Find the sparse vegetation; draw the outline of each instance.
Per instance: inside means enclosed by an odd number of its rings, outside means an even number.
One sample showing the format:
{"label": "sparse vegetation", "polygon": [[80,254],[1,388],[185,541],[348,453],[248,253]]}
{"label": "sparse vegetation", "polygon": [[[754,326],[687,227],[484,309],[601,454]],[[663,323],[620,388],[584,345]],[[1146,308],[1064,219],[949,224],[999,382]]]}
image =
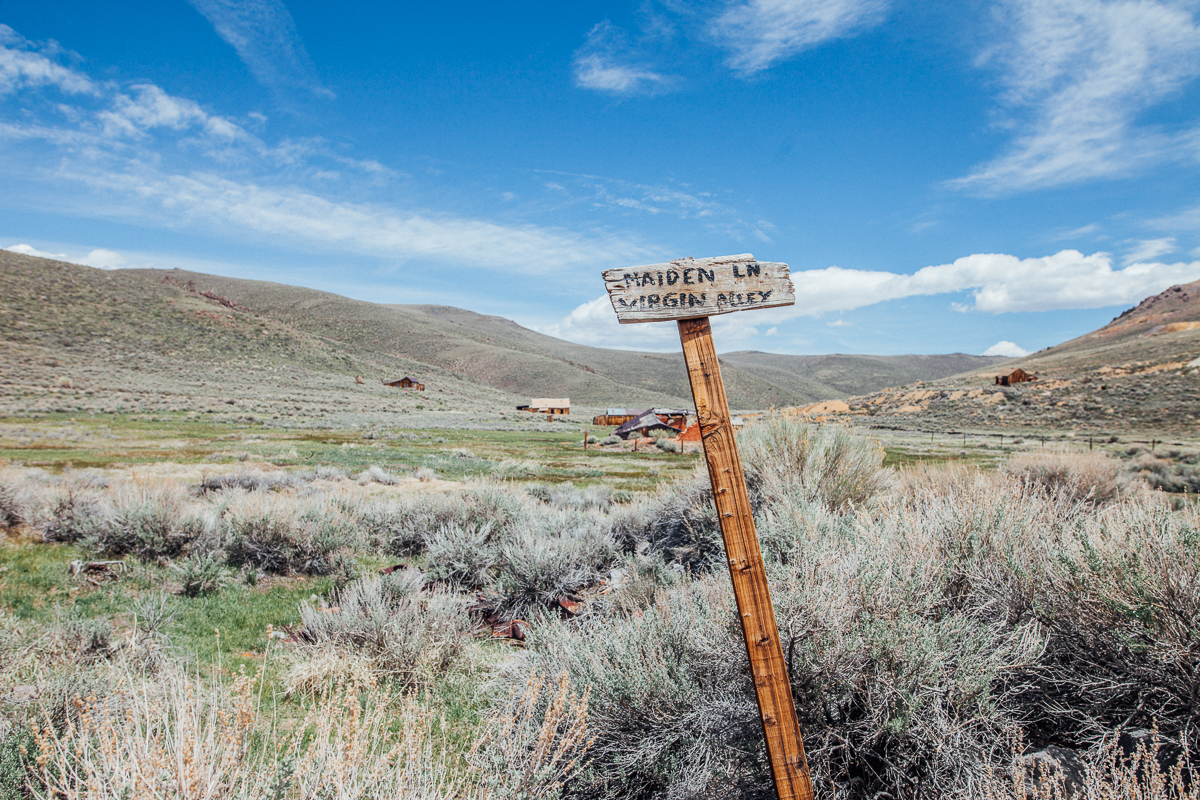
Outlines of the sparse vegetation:
{"label": "sparse vegetation", "polygon": [[[59,475],[9,468],[0,482],[36,540],[6,545],[0,599],[16,616],[0,615],[0,675],[9,687],[33,686],[31,697],[0,703],[12,731],[37,726],[26,752],[45,754],[46,772],[16,751],[10,760],[41,796],[84,797],[85,777],[122,792],[128,763],[167,763],[185,743],[205,780],[220,780],[229,797],[317,797],[314,769],[345,769],[345,796],[377,797],[366,777],[393,792],[452,798],[541,796],[568,799],[763,797],[770,792],[760,729],[705,470],[632,498],[606,484],[480,479],[443,491],[410,479],[388,484],[365,468],[256,480],[257,469],[190,491],[187,483],[75,471]],[[1147,797],[1179,797],[1160,779],[1199,746],[1194,630],[1200,627],[1200,516],[1138,487],[1136,452],[1126,461],[1055,451],[1014,459],[995,472],[960,464],[884,469],[878,444],[851,431],[768,417],[739,437],[810,764],[820,792],[850,798],[948,796],[987,799],[1033,796],[1035,754],[1055,746],[1077,760],[1094,797],[1109,798],[1159,779]],[[1155,730],[1163,760],[1133,768],[1112,743],[1129,729]],[[118,554],[120,565],[73,577],[67,563]],[[1185,465],[1186,454],[1160,450],[1155,457]],[[377,726],[370,743],[359,724]]]}

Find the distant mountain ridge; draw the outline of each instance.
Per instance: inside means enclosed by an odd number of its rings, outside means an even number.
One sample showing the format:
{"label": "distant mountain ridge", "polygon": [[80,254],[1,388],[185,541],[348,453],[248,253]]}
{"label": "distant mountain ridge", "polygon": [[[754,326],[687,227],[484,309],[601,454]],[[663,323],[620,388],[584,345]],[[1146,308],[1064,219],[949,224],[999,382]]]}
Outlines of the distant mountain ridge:
{"label": "distant mountain ridge", "polygon": [[[574,344],[526,329],[510,320],[447,306],[373,304],[307,288],[174,270],[99,270],[0,250],[0,272],[6,291],[0,301],[0,335],[10,357],[2,366],[10,371],[40,359],[95,369],[102,359],[110,371],[154,372],[156,385],[181,384],[173,390],[184,396],[188,385],[218,381],[279,392],[302,378],[331,386],[361,374],[367,384],[408,373],[455,396],[505,404],[529,396],[569,396],[578,407],[690,405],[690,391],[680,355],[613,350]],[[960,354],[944,356],[793,356],[741,351],[720,356],[731,404],[736,408],[752,409],[812,402],[922,380],[930,380],[1001,360]]]}

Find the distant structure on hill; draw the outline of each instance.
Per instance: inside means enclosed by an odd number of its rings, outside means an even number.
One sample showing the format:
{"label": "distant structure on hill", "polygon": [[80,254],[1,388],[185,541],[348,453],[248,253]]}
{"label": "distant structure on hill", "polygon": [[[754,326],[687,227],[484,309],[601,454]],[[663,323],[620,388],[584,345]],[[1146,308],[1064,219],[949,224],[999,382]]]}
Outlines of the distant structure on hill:
{"label": "distant structure on hill", "polygon": [[1018,368],[1006,374],[995,376],[995,385],[1008,386],[1013,384],[1027,382],[1036,380],[1036,376],[1020,368]]}
{"label": "distant structure on hill", "polygon": [[418,391],[425,391],[425,385],[408,376],[401,378],[401,379],[385,383],[388,387],[407,389],[412,389]]}
{"label": "distant structure on hill", "polygon": [[570,398],[532,398],[529,404],[517,406],[517,410],[554,415],[569,415],[570,411]]}

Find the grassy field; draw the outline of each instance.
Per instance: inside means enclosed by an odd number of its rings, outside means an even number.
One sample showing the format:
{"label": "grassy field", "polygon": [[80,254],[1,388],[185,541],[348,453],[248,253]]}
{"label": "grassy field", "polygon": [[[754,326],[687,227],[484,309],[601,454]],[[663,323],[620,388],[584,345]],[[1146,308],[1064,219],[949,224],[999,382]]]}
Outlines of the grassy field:
{"label": "grassy field", "polygon": [[70,468],[160,468],[164,462],[195,467],[192,471],[224,471],[241,466],[286,469],[323,465],[357,473],[372,466],[407,475],[424,466],[446,481],[487,476],[585,484],[604,483],[621,490],[643,490],[691,471],[698,457],[695,450],[677,454],[644,447],[636,453],[628,448],[583,446],[584,430],[601,439],[611,431],[574,425],[559,432],[531,430],[465,430],[441,427],[425,429],[375,427],[355,430],[278,428],[256,423],[234,423],[189,419],[187,413],[152,415],[48,415],[33,419],[9,418],[0,423],[0,459],[55,471]]}

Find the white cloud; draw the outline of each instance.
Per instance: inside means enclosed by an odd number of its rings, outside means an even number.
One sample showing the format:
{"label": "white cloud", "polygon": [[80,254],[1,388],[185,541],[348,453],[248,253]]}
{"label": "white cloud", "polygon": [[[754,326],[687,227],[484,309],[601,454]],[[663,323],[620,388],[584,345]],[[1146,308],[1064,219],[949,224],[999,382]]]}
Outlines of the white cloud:
{"label": "white cloud", "polygon": [[844,37],[882,21],[889,5],[888,0],[747,0],[734,3],[709,23],[708,32],[718,43],[733,52],[727,62],[732,68],[745,74],[757,73],[827,40]]}
{"label": "white cloud", "polygon": [[853,323],[839,318],[826,324],[830,327],[849,327],[853,325]]}
{"label": "white cloud", "polygon": [[1005,90],[1002,99],[1013,115],[1007,122],[1017,134],[1009,152],[949,185],[990,195],[1074,183],[1100,178],[1122,176],[1163,160],[1196,157],[1197,120],[1190,120],[1188,130],[1176,131],[1137,125],[1137,115],[1176,94],[1200,73],[1200,30],[1191,12],[1192,3],[1148,0],[1008,0],[1005,6],[1011,26],[1008,39],[997,44],[980,62],[1000,65]]}
{"label": "white cloud", "polygon": [[69,257],[64,253],[57,254],[39,250],[30,245],[24,243],[20,243],[4,248],[6,250],[24,255],[34,256],[49,259],[61,261],[70,261]]}
{"label": "white cloud", "polygon": [[1002,356],[1012,358],[1018,358],[1026,356],[1031,352],[1010,341],[1002,340],[993,345],[982,353],[983,356]]}
{"label": "white cloud", "polygon": [[53,253],[39,250],[31,245],[21,243],[4,248],[6,250],[17,253],[103,269],[118,269],[127,265],[125,258],[115,251],[99,248],[91,250],[86,256],[75,258],[63,253]]}
{"label": "white cloud", "polygon": [[606,20],[594,26],[587,36],[586,42],[574,55],[575,82],[579,87],[615,94],[651,94],[670,88],[673,83],[672,79],[643,65],[638,64],[631,54],[624,32]]}
{"label": "white cloud", "polygon": [[57,63],[45,54],[57,54],[57,47],[53,44],[40,46],[27,40],[7,25],[0,24],[0,95],[13,93],[23,89],[51,86],[69,94],[97,94],[98,86],[87,76]]}
{"label": "white cloud", "polygon": [[1123,263],[1127,265],[1150,260],[1175,251],[1177,249],[1174,236],[1154,239],[1144,240],[1132,240],[1128,243],[1133,245],[1127,252],[1123,259]]}
{"label": "white cloud", "polygon": [[334,98],[333,93],[322,85],[300,38],[291,14],[281,0],[190,0],[191,4],[206,18],[220,37],[232,47],[257,81],[271,89],[301,88],[320,96]]}
{"label": "white cloud", "polygon": [[1122,269],[1113,269],[1111,254],[1101,252],[1088,256],[1074,250],[1064,250],[1050,256],[1022,259],[1006,254],[974,254],[948,264],[925,267],[912,274],[854,270],[837,267],[791,273],[798,297],[804,297],[804,313],[815,315],[831,311],[843,311],[906,297],[972,291],[972,302],[960,309],[994,313],[1107,307],[1135,302],[1172,285],[1200,278],[1200,261],[1188,263],[1136,263]]}
{"label": "white cloud", "polygon": [[127,266],[126,260],[121,254],[111,250],[100,248],[92,250],[77,263],[102,269],[118,269]]}

